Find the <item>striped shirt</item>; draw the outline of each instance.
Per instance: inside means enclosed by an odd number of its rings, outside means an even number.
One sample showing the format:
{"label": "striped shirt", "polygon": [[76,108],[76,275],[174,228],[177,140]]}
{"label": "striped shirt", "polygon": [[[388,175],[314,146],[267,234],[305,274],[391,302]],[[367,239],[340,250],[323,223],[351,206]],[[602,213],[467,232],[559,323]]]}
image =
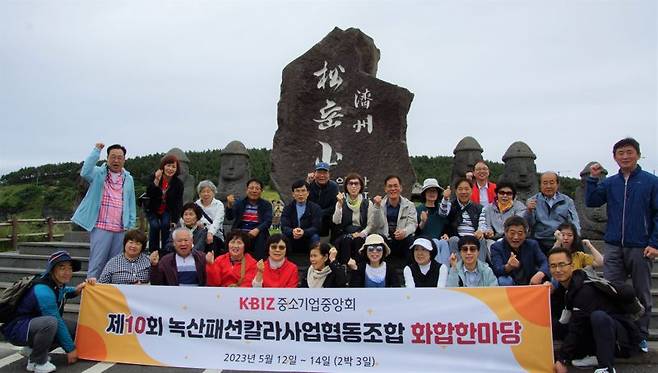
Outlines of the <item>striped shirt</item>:
{"label": "striped shirt", "polygon": [[145,254],[141,253],[136,259],[132,260],[126,258],[124,254],[117,255],[109,260],[98,280],[99,283],[118,284],[126,284],[149,283],[150,265],[150,260]]}
{"label": "striped shirt", "polygon": [[259,223],[258,206],[250,203],[246,203],[244,212],[241,221],[242,222],[241,226],[241,230],[245,231],[249,231],[257,227]]}
{"label": "striped shirt", "polygon": [[123,210],[123,177],[122,173],[118,173],[108,172],[104,184],[103,192],[100,205],[98,217],[95,225],[97,228],[112,232],[123,232],[122,216]]}
{"label": "striped shirt", "polygon": [[458,237],[459,236],[474,235],[475,230],[473,222],[471,220],[470,216],[465,208],[466,206],[458,202],[459,205],[462,211],[462,220],[461,224],[457,228]]}
{"label": "striped shirt", "polygon": [[191,254],[184,258],[175,253],[176,264],[177,268],[177,274],[179,286],[198,286],[198,278],[196,270],[195,258]]}

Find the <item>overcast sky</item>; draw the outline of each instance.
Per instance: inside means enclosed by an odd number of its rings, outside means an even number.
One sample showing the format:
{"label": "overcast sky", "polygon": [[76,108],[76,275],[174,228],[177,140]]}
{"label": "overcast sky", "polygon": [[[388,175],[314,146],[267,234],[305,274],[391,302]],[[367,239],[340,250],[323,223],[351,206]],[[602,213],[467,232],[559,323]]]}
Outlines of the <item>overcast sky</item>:
{"label": "overcast sky", "polygon": [[552,1],[338,1],[18,1],[0,0],[0,174],[49,162],[82,161],[97,141],[125,144],[129,156],[163,152],[176,145],[186,151],[223,148],[230,140],[240,140],[248,147],[272,147],[283,66],[310,49],[336,26],[344,29],[355,26],[373,38],[381,53],[377,78],[409,89],[415,96],[408,117],[408,142],[410,155],[451,155],[457,141],[471,134],[483,145],[485,159],[499,161],[510,143],[522,139],[538,154],[537,170],[553,170],[575,177],[589,160],[597,160],[614,173],[617,169],[611,157],[611,145],[620,138],[633,135],[642,144],[642,166],[651,172],[658,168],[657,51],[657,10],[655,1]]}

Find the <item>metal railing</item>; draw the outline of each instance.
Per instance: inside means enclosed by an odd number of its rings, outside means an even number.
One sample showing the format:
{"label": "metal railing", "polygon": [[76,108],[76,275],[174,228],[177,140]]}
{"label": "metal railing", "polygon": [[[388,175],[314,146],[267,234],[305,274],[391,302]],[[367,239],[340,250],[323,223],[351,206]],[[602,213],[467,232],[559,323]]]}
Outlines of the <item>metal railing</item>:
{"label": "metal railing", "polygon": [[[52,217],[36,219],[21,219],[14,217],[12,219],[6,222],[0,222],[0,227],[11,227],[11,233],[5,237],[0,237],[0,243],[5,242],[10,242],[13,249],[17,248],[19,238],[26,237],[40,237],[45,238],[49,241],[53,241],[53,239],[63,237],[63,234],[54,234],[54,228],[56,225],[71,224],[71,221],[67,220],[56,220]],[[46,232],[23,233],[19,233],[19,226],[22,224],[44,224],[48,228]]]}

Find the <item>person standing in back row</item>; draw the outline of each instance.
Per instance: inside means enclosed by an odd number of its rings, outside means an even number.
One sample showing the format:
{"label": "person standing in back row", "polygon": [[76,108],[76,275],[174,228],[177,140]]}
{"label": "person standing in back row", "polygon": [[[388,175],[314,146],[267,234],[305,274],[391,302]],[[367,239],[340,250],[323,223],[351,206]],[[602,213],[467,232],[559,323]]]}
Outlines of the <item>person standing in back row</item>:
{"label": "person standing in back row", "polygon": [[620,168],[618,173],[607,178],[602,182],[598,179],[603,169],[598,163],[591,166],[586,186],[586,206],[597,207],[607,203],[607,224],[605,236],[604,277],[614,283],[621,284],[630,275],[637,296],[645,309],[645,314],[637,321],[643,339],[640,345],[643,352],[648,352],[647,342],[652,304],[650,291],[653,262],[658,256],[658,178],[642,169],[637,163],[640,158],[640,145],[634,138],[625,138],[613,145],[613,156]]}
{"label": "person standing in back row", "polygon": [[111,258],[122,253],[123,246],[124,232],[135,227],[136,219],[136,205],[133,179],[129,172],[124,169],[126,150],[123,146],[116,144],[107,147],[107,162],[96,167],[101,151],[106,145],[100,142],[95,144],[90,155],[85,160],[79,174],[90,184],[85,196],[72,217],[72,222],[90,232],[90,246],[87,278],[98,278],[101,274],[104,267]]}

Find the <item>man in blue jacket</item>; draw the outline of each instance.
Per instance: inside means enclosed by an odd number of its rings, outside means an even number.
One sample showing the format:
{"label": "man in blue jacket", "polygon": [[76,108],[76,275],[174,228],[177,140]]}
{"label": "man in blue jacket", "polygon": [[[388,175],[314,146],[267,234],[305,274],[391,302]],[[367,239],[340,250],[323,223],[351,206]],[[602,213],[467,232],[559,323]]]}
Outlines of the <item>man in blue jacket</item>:
{"label": "man in blue jacket", "polygon": [[123,247],[123,240],[125,231],[135,227],[136,217],[136,208],[133,178],[128,171],[124,169],[126,149],[117,143],[107,148],[107,162],[96,167],[101,151],[104,147],[104,143],[97,143],[89,156],[85,159],[80,174],[90,184],[85,196],[72,217],[72,221],[84,229],[90,232],[90,243],[89,266],[87,278],[98,278],[109,259],[122,253]]}
{"label": "man in blue jacket", "polygon": [[528,229],[527,222],[521,216],[512,216],[507,219],[504,224],[504,228],[505,234],[504,238],[494,243],[491,247],[491,253],[492,269],[497,278],[500,286],[530,285],[539,285],[549,280],[550,275],[546,256],[542,253],[538,244],[535,240],[530,239],[526,239]]}
{"label": "man in blue jacket", "polygon": [[19,302],[13,319],[2,326],[2,333],[10,343],[20,346],[27,346],[28,358],[27,370],[39,373],[46,373],[55,371],[55,365],[49,362],[48,352],[54,344],[61,346],[67,354],[67,362],[71,364],[77,362],[77,350],[73,340],[76,328],[76,323],[72,321],[63,319],[62,314],[67,300],[79,295],[86,283],[84,282],[75,287],[66,286],[71,280],[73,272],[80,271],[81,263],[73,258],[65,251],[57,251],[50,256],[46,269],[42,275],[26,293]]}
{"label": "man in blue jacket", "polygon": [[527,209],[525,215],[527,221],[534,239],[538,242],[545,255],[553,246],[555,242],[554,233],[562,223],[573,223],[580,234],[580,226],[579,219],[574,202],[571,198],[566,195],[559,192],[559,179],[557,173],[552,171],[546,171],[540,177],[540,192],[529,198],[526,204]]}
{"label": "man in blue jacket", "polygon": [[595,164],[590,167],[591,172],[586,185],[586,206],[597,207],[607,203],[607,225],[604,237],[605,242],[604,277],[613,282],[623,283],[630,274],[636,294],[646,311],[638,321],[643,341],[640,346],[644,352],[648,352],[647,341],[651,310],[651,273],[654,259],[658,257],[658,178],[642,169],[637,163],[640,157],[640,145],[634,138],[625,138],[613,145],[613,156],[620,168],[618,173],[600,182],[598,178],[602,171],[601,165]]}

